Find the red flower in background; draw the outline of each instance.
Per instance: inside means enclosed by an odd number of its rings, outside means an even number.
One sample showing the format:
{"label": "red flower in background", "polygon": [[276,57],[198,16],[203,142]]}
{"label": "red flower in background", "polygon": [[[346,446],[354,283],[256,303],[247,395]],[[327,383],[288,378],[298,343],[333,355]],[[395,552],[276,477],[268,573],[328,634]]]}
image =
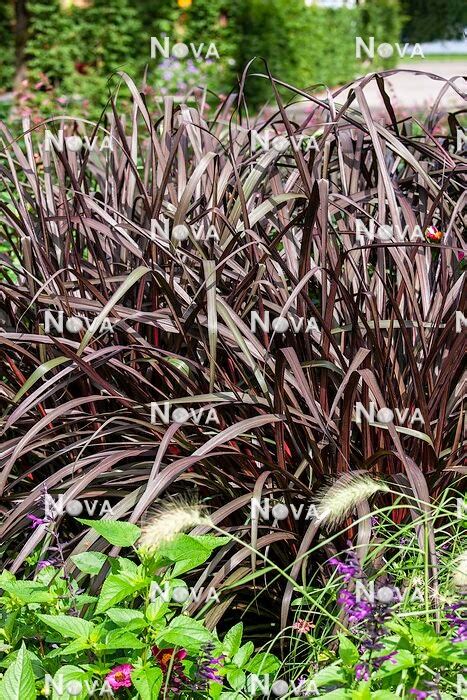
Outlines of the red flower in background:
{"label": "red flower in background", "polygon": [[152,653],[155,659],[163,672],[166,673],[171,665],[172,656],[174,660],[172,668],[175,666],[175,662],[183,660],[187,656],[187,652],[185,649],[181,649],[174,653],[174,648],[164,649],[160,649],[155,645],[152,649]]}
{"label": "red flower in background", "polygon": [[170,689],[174,694],[179,694],[183,685],[186,685],[190,680],[185,676],[181,662],[187,655],[187,651],[185,649],[181,649],[176,652],[173,648],[161,649],[156,646],[152,647],[152,653],[156,662],[157,662],[162,671],[165,676],[170,670]]}
{"label": "red flower in background", "polygon": [[431,226],[426,229],[425,235],[427,239],[433,242],[439,242],[443,239],[444,235],[444,233],[440,231],[434,226]]}

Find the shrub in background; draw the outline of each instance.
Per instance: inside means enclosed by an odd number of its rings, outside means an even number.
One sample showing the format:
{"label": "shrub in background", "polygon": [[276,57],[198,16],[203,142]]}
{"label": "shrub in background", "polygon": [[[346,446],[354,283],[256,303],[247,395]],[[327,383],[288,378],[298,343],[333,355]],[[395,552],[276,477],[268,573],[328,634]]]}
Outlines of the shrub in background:
{"label": "shrub in background", "polygon": [[343,8],[336,10],[313,6],[307,8],[307,45],[308,49],[307,66],[311,73],[310,76],[313,83],[323,83],[331,87],[350,81],[357,75],[359,65],[355,55],[355,37],[358,33],[360,20],[359,10]]}
{"label": "shrub in background", "polygon": [[403,32],[404,39],[411,42],[423,42],[441,39],[462,39],[464,30],[467,25],[467,3],[463,0],[402,0],[402,6],[406,17],[406,21]]}
{"label": "shrub in background", "polygon": [[[375,47],[382,43],[388,43],[392,45],[400,40],[403,20],[399,0],[371,0],[371,2],[366,2],[359,8],[361,35],[365,41],[372,35],[375,39]],[[395,47],[392,56],[388,58],[383,58],[375,51],[375,55],[371,62],[371,66],[374,70],[387,69],[397,66],[399,56]]]}
{"label": "shrub in background", "polygon": [[[68,3],[66,7],[58,0],[35,0],[28,4],[29,28],[26,50],[29,84],[21,91],[21,105],[34,108],[43,116],[55,115],[61,106],[57,99],[69,105],[74,96],[93,118],[97,118],[108,97],[107,80],[115,70],[140,71],[148,64],[148,83],[159,91],[162,84],[167,85],[160,62],[150,57],[150,38],[168,36],[174,44],[180,41],[194,45],[215,43],[220,57],[208,71],[201,62],[198,76],[191,73],[191,82],[208,80],[208,87],[216,92],[227,92],[250,59],[257,55],[266,59],[273,75],[303,89],[315,84],[337,85],[352,80],[360,70],[355,55],[355,35],[375,36],[375,43],[397,41],[401,24],[398,1],[394,0],[375,0],[359,8],[331,10],[315,6],[307,7],[302,0],[240,0],[236,2],[195,0],[188,8],[181,8],[172,0],[163,0],[155,4],[146,0],[94,0],[84,7]],[[14,48],[11,34],[12,2],[0,8],[0,33],[6,36],[6,55],[2,72],[4,89],[11,89],[14,75]],[[269,83],[256,77],[248,81],[246,92],[251,106],[256,107],[273,96]],[[176,62],[171,59],[176,77],[175,85],[190,84],[190,68],[186,60]],[[377,55],[373,63],[374,68],[393,65],[397,56],[384,62]],[[256,61],[251,72],[265,73],[264,63]]]}
{"label": "shrub in background", "polygon": [[10,88],[13,83],[15,68],[15,47],[13,29],[13,9],[10,4],[0,3],[0,43],[2,59],[0,62],[0,94]]}

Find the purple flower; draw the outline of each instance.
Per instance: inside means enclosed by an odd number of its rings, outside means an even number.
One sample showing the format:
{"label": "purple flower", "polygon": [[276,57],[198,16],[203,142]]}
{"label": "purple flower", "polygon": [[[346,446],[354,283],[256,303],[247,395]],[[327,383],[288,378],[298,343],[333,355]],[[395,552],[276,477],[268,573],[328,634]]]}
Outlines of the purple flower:
{"label": "purple flower", "polygon": [[367,665],[363,663],[361,663],[356,665],[355,670],[355,676],[357,681],[358,681],[362,680],[367,681],[370,679],[370,675],[369,670]]}
{"label": "purple flower", "polygon": [[47,567],[48,566],[54,566],[55,562],[52,560],[39,560],[38,564],[37,565],[38,570],[42,570],[42,569]]}
{"label": "purple flower", "polygon": [[206,643],[201,650],[200,657],[198,658],[195,673],[195,682],[191,686],[191,690],[207,690],[209,682],[223,683],[223,679],[219,672],[224,662],[225,656],[221,654],[219,657],[211,656],[214,649],[214,644],[210,643]]}
{"label": "purple flower", "polygon": [[360,565],[355,555],[350,551],[348,551],[346,557],[346,562],[341,562],[337,557],[333,557],[328,561],[331,565],[335,566],[338,573],[339,574],[344,576],[344,581],[347,582],[361,573]]}
{"label": "purple flower", "polygon": [[338,602],[344,609],[349,619],[349,622],[354,623],[367,619],[372,613],[373,607],[368,601],[357,600],[356,595],[346,589],[342,589],[339,594],[338,598]]}
{"label": "purple flower", "polygon": [[424,699],[428,697],[428,692],[419,690],[412,688],[409,692],[411,694],[416,696],[417,700],[426,700]]}
{"label": "purple flower", "polygon": [[373,658],[372,662],[375,669],[379,669],[385,661],[389,661],[394,664],[398,663],[396,657],[398,651],[393,651],[387,654],[383,655],[376,658]]}
{"label": "purple flower", "polygon": [[45,524],[46,524],[47,521],[41,518],[39,518],[32,514],[27,514],[27,518],[32,521],[31,522],[31,527],[34,529],[39,526]]}
{"label": "purple flower", "polygon": [[453,628],[455,634],[451,641],[454,643],[459,643],[467,641],[467,605],[463,602],[460,602],[447,606],[446,617],[451,628]]}

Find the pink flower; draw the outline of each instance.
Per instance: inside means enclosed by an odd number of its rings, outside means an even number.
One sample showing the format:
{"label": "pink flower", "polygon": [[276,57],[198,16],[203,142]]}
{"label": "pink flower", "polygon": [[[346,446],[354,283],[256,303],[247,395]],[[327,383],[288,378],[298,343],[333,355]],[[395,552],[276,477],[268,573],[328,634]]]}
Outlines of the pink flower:
{"label": "pink flower", "polygon": [[133,670],[133,666],[130,664],[125,664],[114,667],[105,678],[112,689],[118,689],[122,687],[131,687],[132,683],[131,678],[131,671]]}
{"label": "pink flower", "polygon": [[293,623],[292,627],[293,629],[298,631],[300,634],[305,633],[309,633],[315,626],[310,622],[306,620],[303,620],[299,618],[296,622]]}

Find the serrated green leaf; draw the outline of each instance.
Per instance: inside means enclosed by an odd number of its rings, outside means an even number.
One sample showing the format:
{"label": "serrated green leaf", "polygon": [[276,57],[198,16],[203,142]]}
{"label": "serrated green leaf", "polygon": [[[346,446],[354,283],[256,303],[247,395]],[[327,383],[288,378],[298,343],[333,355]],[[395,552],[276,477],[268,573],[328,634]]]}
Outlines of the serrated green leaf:
{"label": "serrated green leaf", "polygon": [[399,649],[392,660],[384,662],[376,675],[377,678],[382,678],[415,666],[416,661],[414,656],[408,649]]}
{"label": "serrated green leaf", "polygon": [[313,680],[318,688],[333,684],[345,682],[345,676],[343,671],[341,667],[338,663],[334,663],[321,669],[314,675]]}
{"label": "serrated green leaf", "polygon": [[[50,689],[52,689],[52,700],[86,700],[91,696],[88,691],[92,689],[92,682],[88,673],[82,669],[76,666],[70,665],[63,665],[55,674],[53,679],[54,683],[48,684]],[[74,694],[70,694],[69,689]]]}
{"label": "serrated green leaf", "polygon": [[116,624],[121,627],[125,627],[127,629],[142,629],[147,625],[144,614],[140,611],[127,608],[111,608],[106,611],[106,615]]}
{"label": "serrated green leaf", "polygon": [[185,615],[181,615],[172,619],[167,628],[160,633],[157,638],[157,644],[164,642],[172,646],[176,645],[194,651],[198,650],[202,644],[212,640],[212,635],[203,625],[200,621],[192,619]]}
{"label": "serrated green leaf", "polygon": [[144,668],[131,672],[131,679],[142,700],[153,700],[159,697],[159,693],[163,680],[163,675],[161,670],[157,668]]}
{"label": "serrated green leaf", "polygon": [[242,670],[238,669],[232,669],[227,672],[227,679],[231,687],[235,690],[240,690],[245,685],[246,679],[246,674]]}
{"label": "serrated green leaf", "polygon": [[370,681],[361,681],[356,689],[352,690],[352,700],[371,700]]}
{"label": "serrated green leaf", "polygon": [[107,634],[104,645],[106,649],[140,649],[144,647],[144,644],[140,641],[136,635],[129,631],[122,629],[115,629],[117,630],[112,630]]}
{"label": "serrated green leaf", "polygon": [[14,662],[7,669],[0,685],[0,697],[4,700],[36,700],[35,680],[32,665],[26,647],[23,643]]}
{"label": "serrated green leaf", "polygon": [[56,657],[61,656],[75,655],[84,650],[91,648],[91,643],[84,639],[76,639],[71,642],[64,647],[59,647],[58,649],[54,649],[47,654],[46,658],[52,658]]}
{"label": "serrated green leaf", "polygon": [[102,613],[136,592],[140,589],[144,587],[145,583],[135,583],[128,580],[125,576],[109,574],[103,583],[96,610],[96,614]]}
{"label": "serrated green leaf", "polygon": [[14,596],[16,598],[22,603],[26,604],[35,603],[50,602],[54,600],[55,596],[41,583],[32,581],[6,581],[1,584],[1,586],[10,596]]}
{"label": "serrated green leaf", "polygon": [[213,547],[205,546],[196,538],[185,534],[180,534],[171,542],[166,544],[157,551],[159,555],[175,563],[172,573],[173,576],[178,576],[206,562],[213,550]]}
{"label": "serrated green leaf", "polygon": [[245,668],[248,672],[260,675],[270,674],[277,670],[281,666],[279,659],[271,653],[262,652],[255,655],[248,663]]}
{"label": "serrated green leaf", "polygon": [[254,645],[250,640],[240,647],[241,648],[237,652],[232,659],[232,663],[236,664],[238,667],[243,668],[251,656],[254,651]]}
{"label": "serrated green leaf", "polygon": [[93,520],[78,518],[79,522],[90,527],[107,540],[111,544],[115,546],[128,547],[133,546],[139,538],[141,531],[139,527],[131,523],[123,521],[103,519],[99,520]]}
{"label": "serrated green leaf", "polygon": [[100,571],[107,558],[106,554],[99,552],[84,552],[79,554],[71,556],[71,559],[76,566],[81,572],[93,575],[97,575]]}
{"label": "serrated green leaf", "polygon": [[223,653],[227,656],[231,658],[235,656],[240,647],[243,633],[243,623],[240,622],[233,626],[226,634],[223,641]]}
{"label": "serrated green leaf", "polygon": [[343,635],[339,635],[339,656],[343,662],[347,666],[354,666],[358,662],[360,655],[357,647],[353,644],[349,638]]}
{"label": "serrated green leaf", "polygon": [[37,617],[49,627],[58,632],[62,636],[66,638],[68,637],[76,639],[88,639],[90,634],[94,628],[94,624],[87,620],[81,618],[64,615],[37,614]]}

